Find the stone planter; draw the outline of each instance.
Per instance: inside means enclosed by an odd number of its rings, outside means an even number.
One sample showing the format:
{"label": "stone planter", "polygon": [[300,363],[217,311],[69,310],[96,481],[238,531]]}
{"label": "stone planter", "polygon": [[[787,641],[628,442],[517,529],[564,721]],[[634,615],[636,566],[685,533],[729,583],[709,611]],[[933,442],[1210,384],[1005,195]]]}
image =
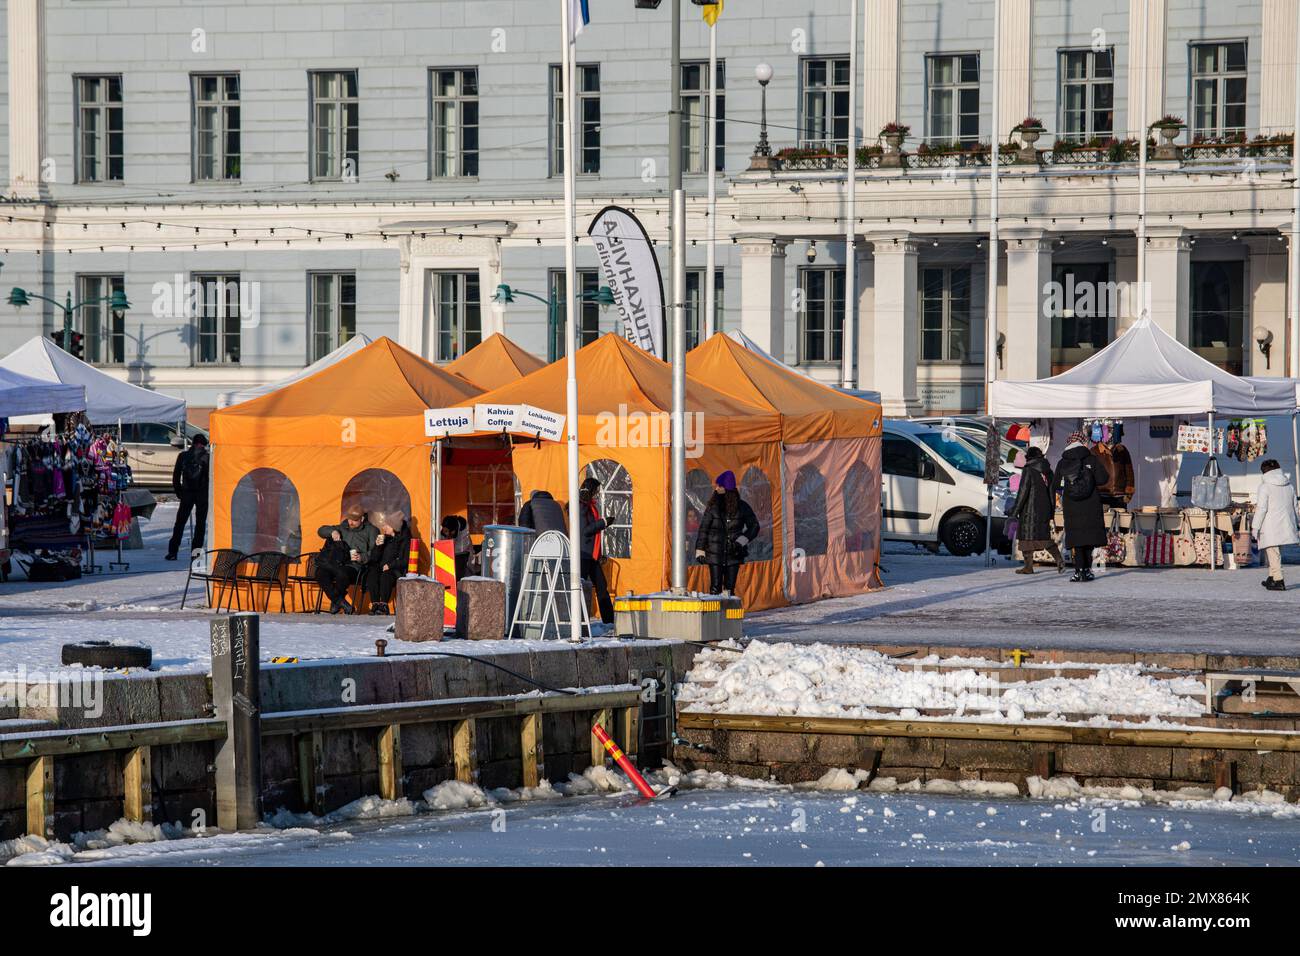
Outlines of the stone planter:
{"label": "stone planter", "polygon": [[900,132],[882,133],[885,146],[881,155],[880,164],[881,168],[897,168],[902,166],[902,157],[901,146],[904,138]]}
{"label": "stone planter", "polygon": [[1182,131],[1182,127],[1174,126],[1161,126],[1156,128],[1160,136],[1160,140],[1155,149],[1154,158],[1158,160],[1178,160],[1180,155],[1180,148],[1173,142]]}
{"label": "stone planter", "polygon": [[1021,149],[1017,153],[1016,161],[1026,163],[1037,163],[1038,157],[1035,144],[1042,135],[1042,128],[1021,128],[1016,131],[1022,145]]}

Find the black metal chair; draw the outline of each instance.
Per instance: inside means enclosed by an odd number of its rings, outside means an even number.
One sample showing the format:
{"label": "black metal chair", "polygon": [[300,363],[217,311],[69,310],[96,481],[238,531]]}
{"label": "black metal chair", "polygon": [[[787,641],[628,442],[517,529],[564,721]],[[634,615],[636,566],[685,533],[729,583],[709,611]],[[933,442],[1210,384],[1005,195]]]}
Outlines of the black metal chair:
{"label": "black metal chair", "polygon": [[[209,570],[205,572],[195,571],[193,561],[191,561],[182,598],[181,609],[184,609],[188,594],[188,589],[192,580],[199,580],[204,582],[208,606],[212,607],[212,587],[217,586],[219,596],[223,587],[228,589],[230,596],[227,600],[227,611],[230,608],[234,593],[238,587],[238,570],[241,563],[246,559],[246,555],[236,549],[217,549],[205,552],[205,561]],[[220,599],[216,607],[220,610]]]}
{"label": "black metal chair", "polygon": [[266,592],[263,609],[264,614],[269,610],[270,595],[273,588],[278,589],[281,600],[281,612],[286,608],[285,597],[290,556],[278,551],[264,551],[247,555],[237,567],[251,566],[251,573],[236,573],[236,582],[246,584],[248,588],[250,608],[256,609],[255,586],[265,586]]}
{"label": "black metal chair", "polygon": [[315,552],[289,557],[289,565],[294,566],[301,566],[300,572],[287,575],[287,581],[296,587],[299,600],[299,609],[305,611],[307,608],[307,590],[308,586],[316,588],[316,598],[313,613],[320,613],[323,598],[323,594],[316,579],[316,568],[319,555]]}

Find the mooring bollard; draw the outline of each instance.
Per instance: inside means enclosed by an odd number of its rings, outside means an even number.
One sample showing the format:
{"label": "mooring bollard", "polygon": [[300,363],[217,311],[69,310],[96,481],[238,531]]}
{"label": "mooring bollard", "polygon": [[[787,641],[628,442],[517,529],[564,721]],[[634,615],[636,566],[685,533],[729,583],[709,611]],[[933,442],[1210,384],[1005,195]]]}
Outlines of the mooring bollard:
{"label": "mooring bollard", "polygon": [[226,737],[218,746],[215,758],[217,823],[223,830],[246,830],[258,826],[262,817],[262,782],[260,749],[259,616],[252,612],[215,617],[210,626],[214,708],[217,718],[226,723]]}

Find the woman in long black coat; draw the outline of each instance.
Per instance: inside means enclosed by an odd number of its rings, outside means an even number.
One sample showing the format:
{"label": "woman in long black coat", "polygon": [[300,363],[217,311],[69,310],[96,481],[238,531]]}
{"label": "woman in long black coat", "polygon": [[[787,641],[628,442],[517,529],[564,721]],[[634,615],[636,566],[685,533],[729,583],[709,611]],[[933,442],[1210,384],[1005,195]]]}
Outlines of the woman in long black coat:
{"label": "woman in long black coat", "polygon": [[1034,552],[1041,550],[1047,550],[1057,563],[1058,571],[1064,571],[1064,559],[1052,536],[1052,526],[1055,510],[1053,473],[1040,448],[1030,447],[1026,453],[1026,462],[1022,470],[1016,499],[1007,515],[1019,521],[1016,536],[1024,562],[1023,566],[1015,571],[1019,574],[1034,574]]}
{"label": "woman in long black coat", "polygon": [[[404,575],[408,566],[411,535],[409,524],[401,514],[392,514],[385,517],[366,567],[364,579],[365,589],[371,600],[371,614],[385,615],[390,613],[389,605],[398,579]],[[398,528],[394,529],[393,524],[399,524]]]}
{"label": "woman in long black coat", "polygon": [[726,593],[734,594],[739,568],[748,556],[748,544],[756,538],[760,530],[758,520],[751,506],[740,498],[733,471],[725,471],[715,479],[715,493],[706,508],[697,532],[696,547],[696,561],[707,564],[710,570],[710,594]]}
{"label": "woman in long black coat", "polygon": [[1057,466],[1056,488],[1061,497],[1065,531],[1065,544],[1071,549],[1075,571],[1070,581],[1092,581],[1094,576],[1090,568],[1093,549],[1107,544],[1107,531],[1104,523],[1102,497],[1098,489],[1109,481],[1109,472],[1088,446],[1086,437],[1080,432],[1074,432]]}

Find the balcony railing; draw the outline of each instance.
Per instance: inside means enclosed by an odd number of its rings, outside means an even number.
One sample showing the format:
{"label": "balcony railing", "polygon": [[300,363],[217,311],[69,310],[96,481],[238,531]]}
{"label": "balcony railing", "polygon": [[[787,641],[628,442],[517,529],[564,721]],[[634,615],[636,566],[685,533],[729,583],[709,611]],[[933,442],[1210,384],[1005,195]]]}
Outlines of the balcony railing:
{"label": "balcony railing", "polygon": [[[1263,134],[1250,138],[1243,134],[1214,139],[1199,139],[1185,145],[1152,137],[1148,139],[1148,160],[1152,162],[1175,162],[1180,166],[1249,162],[1290,163],[1293,151],[1292,134]],[[1137,139],[1098,139],[1082,142],[1062,140],[1043,150],[1010,142],[1000,147],[1000,163],[1025,166],[1117,168],[1138,163],[1140,146]],[[874,144],[857,149],[858,169],[898,168],[935,170],[986,167],[991,163],[988,143],[961,146],[923,143],[913,150],[903,148],[896,151]],[[847,166],[847,151],[842,144],[806,144],[779,150],[771,158],[771,170],[778,172],[808,172],[845,170]]]}

